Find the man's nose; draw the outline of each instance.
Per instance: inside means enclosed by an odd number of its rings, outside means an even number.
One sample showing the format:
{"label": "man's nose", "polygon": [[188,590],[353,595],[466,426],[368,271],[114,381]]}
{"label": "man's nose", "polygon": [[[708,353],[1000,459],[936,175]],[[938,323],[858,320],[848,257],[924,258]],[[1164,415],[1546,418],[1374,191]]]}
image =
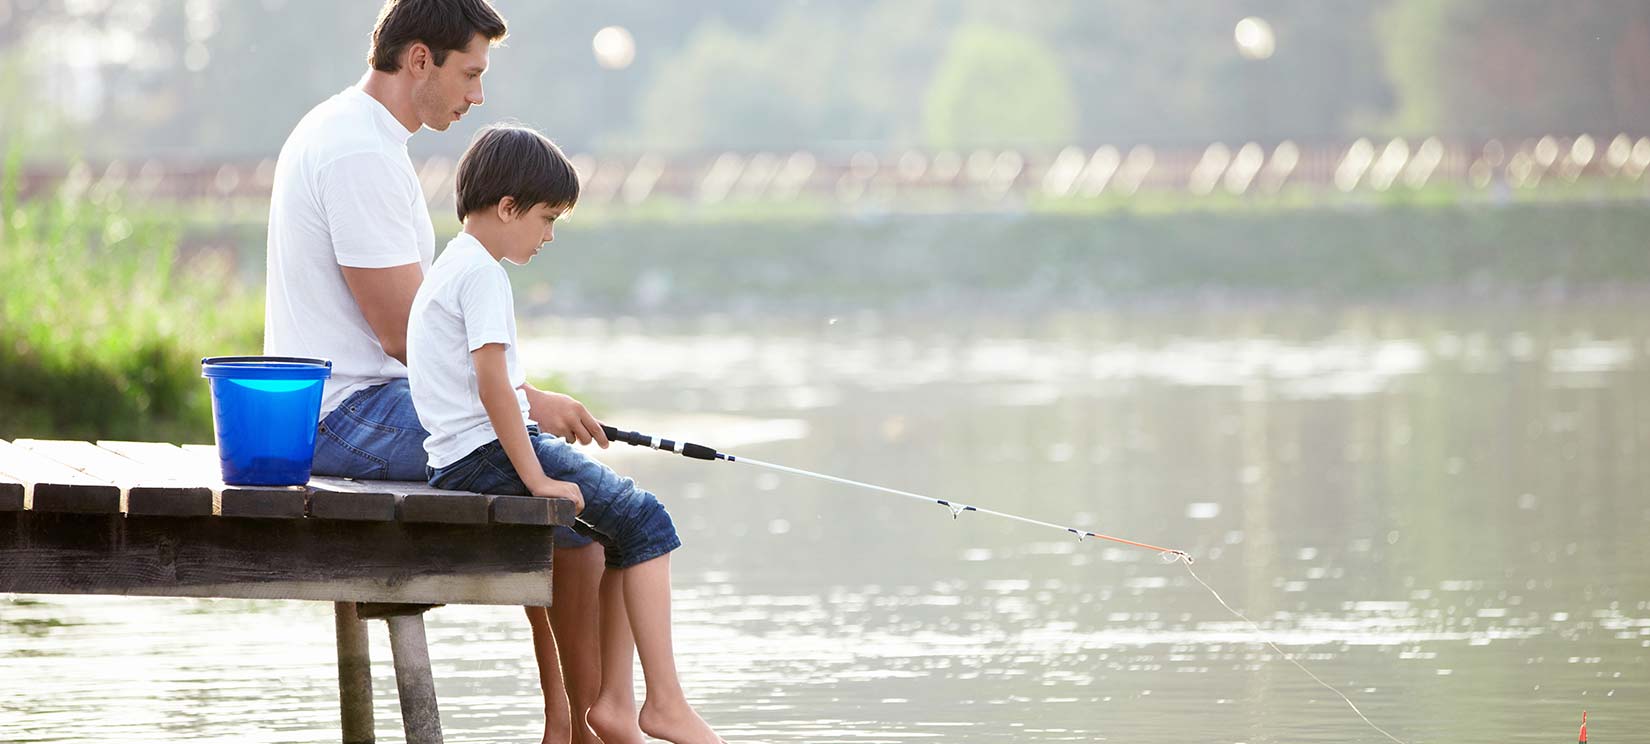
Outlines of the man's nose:
{"label": "man's nose", "polygon": [[478,82],[466,96],[467,101],[473,106],[477,106],[482,105],[484,98],[482,85]]}

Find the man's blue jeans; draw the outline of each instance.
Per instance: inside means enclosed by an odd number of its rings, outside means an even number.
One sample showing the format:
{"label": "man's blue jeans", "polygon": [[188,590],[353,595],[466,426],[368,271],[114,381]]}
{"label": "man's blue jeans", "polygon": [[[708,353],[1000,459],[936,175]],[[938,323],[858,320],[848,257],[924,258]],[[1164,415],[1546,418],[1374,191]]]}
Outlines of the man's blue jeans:
{"label": "man's blue jeans", "polygon": [[407,380],[402,379],[354,392],[319,423],[312,471],[317,475],[383,480],[424,481],[428,457],[422,445],[428,434],[419,421],[413,406]]}

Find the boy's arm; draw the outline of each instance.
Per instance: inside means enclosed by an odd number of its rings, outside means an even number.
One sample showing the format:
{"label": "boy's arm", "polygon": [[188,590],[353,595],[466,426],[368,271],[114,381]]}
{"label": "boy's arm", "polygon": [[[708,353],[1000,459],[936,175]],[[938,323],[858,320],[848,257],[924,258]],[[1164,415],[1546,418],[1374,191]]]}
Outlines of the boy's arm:
{"label": "boy's arm", "polygon": [[521,480],[533,496],[569,498],[575,502],[575,513],[582,512],[584,505],[582,494],[575,484],[552,479],[545,473],[529,439],[513,388],[509,384],[504,345],[490,342],[472,351],[472,360],[476,371],[479,397],[503,448]]}
{"label": "boy's arm", "polygon": [[564,394],[542,391],[527,383],[520,388],[526,394],[531,416],[544,432],[564,439],[570,443],[589,444],[593,441],[603,448],[609,447],[609,442],[598,420],[577,400]]}

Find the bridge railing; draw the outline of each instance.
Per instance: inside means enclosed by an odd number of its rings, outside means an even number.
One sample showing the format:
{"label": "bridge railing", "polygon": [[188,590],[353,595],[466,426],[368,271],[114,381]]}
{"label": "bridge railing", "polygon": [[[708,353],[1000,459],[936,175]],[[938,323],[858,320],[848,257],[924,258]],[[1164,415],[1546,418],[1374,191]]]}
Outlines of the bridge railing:
{"label": "bridge railing", "polygon": [[[1416,189],[1439,183],[1477,190],[1534,188],[1544,183],[1588,180],[1641,181],[1650,165],[1650,137],[1578,135],[1462,142],[1440,139],[1360,139],[1345,145],[1214,143],[1202,148],[1100,145],[1043,150],[981,149],[967,151],[727,152],[689,154],[573,155],[585,188],[581,202],[622,208],[664,199],[706,204],[729,202],[787,202],[802,198],[845,205],[912,204],[940,208],[978,206],[1029,199],[1129,198],[1142,193],[1268,195],[1290,188],[1348,193]],[[171,202],[267,200],[274,173],[274,159],[251,161],[120,161],[25,169],[20,182],[25,198],[55,193],[97,199],[119,192],[125,198]],[[433,157],[414,163],[433,208],[449,208],[453,200],[456,159]]]}

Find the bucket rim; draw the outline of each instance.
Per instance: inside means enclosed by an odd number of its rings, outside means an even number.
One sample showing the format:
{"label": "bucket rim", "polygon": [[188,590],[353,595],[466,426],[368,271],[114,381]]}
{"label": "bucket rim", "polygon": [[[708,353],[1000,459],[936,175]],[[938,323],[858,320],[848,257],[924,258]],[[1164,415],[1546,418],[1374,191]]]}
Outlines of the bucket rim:
{"label": "bucket rim", "polygon": [[332,363],[330,359],[281,356],[216,356],[201,359],[202,376],[212,378],[245,378],[324,379],[330,377]]}

